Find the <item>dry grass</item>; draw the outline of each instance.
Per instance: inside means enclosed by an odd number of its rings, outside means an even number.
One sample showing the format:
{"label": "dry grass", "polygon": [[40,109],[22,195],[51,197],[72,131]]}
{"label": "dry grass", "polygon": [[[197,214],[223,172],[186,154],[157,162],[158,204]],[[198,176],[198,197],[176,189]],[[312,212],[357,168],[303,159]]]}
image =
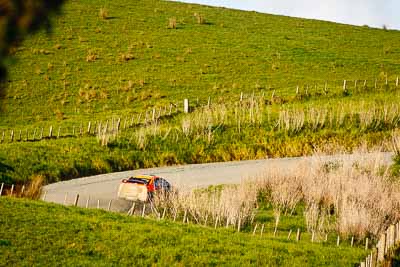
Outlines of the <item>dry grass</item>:
{"label": "dry grass", "polygon": [[204,225],[208,225],[216,227],[221,226],[228,227],[241,228],[251,222],[254,218],[254,210],[257,198],[257,189],[250,183],[244,183],[236,187],[232,185],[206,189],[188,190],[180,188],[179,191],[174,191],[166,197],[162,194],[157,197],[154,202],[157,209],[161,211],[165,208],[168,210],[168,216],[176,220],[188,221]]}
{"label": "dry grass", "polygon": [[206,24],[206,21],[203,15],[196,13],[195,12],[194,17],[195,17],[198,24],[203,25],[201,24]]}
{"label": "dry grass", "polygon": [[24,193],[24,197],[26,197],[32,199],[39,199],[41,195],[42,191],[42,187],[44,183],[44,176],[40,175],[36,175],[31,178],[31,181]]}
{"label": "dry grass", "polygon": [[193,190],[187,190],[180,188],[167,197],[163,195],[155,199],[155,206],[159,211],[165,208],[167,212],[167,216],[175,220],[190,221],[195,223],[213,226],[240,227],[252,223],[258,205],[257,198],[261,192],[273,206],[277,228],[283,214],[290,216],[299,204],[305,206],[304,216],[308,231],[316,233],[316,238],[324,237],[326,233],[334,231],[345,237],[353,236],[360,239],[367,237],[377,237],[390,225],[400,219],[400,183],[391,176],[390,168],[379,150],[371,152],[361,150],[351,154],[343,153],[328,160],[324,156],[317,154],[294,167],[286,166],[284,170],[280,168],[266,170],[264,174],[256,178],[242,182],[238,185],[223,186],[209,189]]}
{"label": "dry grass", "polygon": [[109,18],[109,14],[107,9],[103,7],[104,8],[100,8],[99,13],[99,17],[104,20],[107,20]]}
{"label": "dry grass", "polygon": [[89,50],[86,57],[86,61],[89,62],[93,62],[97,60],[98,59],[98,55],[94,52],[90,50]]}
{"label": "dry grass", "polygon": [[166,28],[171,29],[176,29],[177,27],[177,22],[176,18],[169,18],[168,23],[168,27]]}
{"label": "dry grass", "polygon": [[261,187],[270,189],[271,201],[276,210],[290,210],[301,201],[306,205],[305,217],[309,231],[324,232],[334,230],[345,236],[351,235],[362,238],[368,235],[377,236],[390,224],[400,219],[400,184],[392,179],[389,168],[384,161],[382,154],[375,152],[367,156],[363,151],[352,156],[344,154],[333,161],[327,163],[322,157],[316,156],[311,160],[305,161],[300,167],[290,170],[290,174],[282,173],[282,170],[268,170],[258,181]]}

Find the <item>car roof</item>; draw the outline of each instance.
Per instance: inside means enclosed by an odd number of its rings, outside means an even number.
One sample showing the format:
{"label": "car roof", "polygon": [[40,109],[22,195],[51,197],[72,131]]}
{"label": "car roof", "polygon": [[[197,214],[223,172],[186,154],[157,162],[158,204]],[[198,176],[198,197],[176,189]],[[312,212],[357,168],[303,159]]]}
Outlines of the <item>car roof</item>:
{"label": "car roof", "polygon": [[154,178],[157,178],[157,176],[153,175],[137,175],[130,178],[134,178],[143,179],[150,180]]}

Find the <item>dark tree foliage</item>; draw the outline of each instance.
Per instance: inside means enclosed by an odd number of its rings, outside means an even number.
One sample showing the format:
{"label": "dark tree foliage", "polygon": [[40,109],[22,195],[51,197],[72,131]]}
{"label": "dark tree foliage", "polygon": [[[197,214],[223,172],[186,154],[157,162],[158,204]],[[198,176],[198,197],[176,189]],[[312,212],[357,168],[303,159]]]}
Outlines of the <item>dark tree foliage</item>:
{"label": "dark tree foliage", "polygon": [[1,162],[5,159],[1,158],[0,159],[0,183],[4,183],[8,184],[12,183],[12,177],[8,175],[8,173],[14,171],[14,170],[15,169],[10,166],[3,163]]}
{"label": "dark tree foliage", "polygon": [[33,33],[42,27],[50,30],[50,21],[49,19],[51,15],[60,11],[61,6],[65,0],[0,0],[0,84],[4,81],[6,74],[5,61],[6,57],[10,55],[17,46],[28,34]]}

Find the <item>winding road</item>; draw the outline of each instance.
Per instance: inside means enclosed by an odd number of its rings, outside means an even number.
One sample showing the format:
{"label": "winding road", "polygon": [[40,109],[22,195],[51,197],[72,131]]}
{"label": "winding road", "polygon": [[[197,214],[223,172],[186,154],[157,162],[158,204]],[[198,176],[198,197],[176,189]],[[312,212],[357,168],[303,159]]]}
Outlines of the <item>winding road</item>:
{"label": "winding road", "polygon": [[[280,172],[289,173],[301,165],[310,164],[313,160],[332,161],[339,160],[354,161],[361,158],[359,153],[354,155],[320,156],[255,160],[204,164],[198,164],[178,166],[143,169],[98,175],[50,184],[44,187],[44,191],[46,195],[45,201],[69,205],[73,204],[78,193],[79,195],[78,206],[100,207],[106,210],[112,199],[112,210],[119,211],[126,211],[130,207],[130,202],[117,199],[118,186],[122,179],[135,175],[142,174],[154,174],[165,178],[175,186],[189,190],[193,188],[221,184],[238,184],[243,179],[260,176],[267,169],[273,168]],[[371,153],[369,154],[361,154],[364,159],[368,158],[381,157],[385,163],[392,163],[393,153]]]}

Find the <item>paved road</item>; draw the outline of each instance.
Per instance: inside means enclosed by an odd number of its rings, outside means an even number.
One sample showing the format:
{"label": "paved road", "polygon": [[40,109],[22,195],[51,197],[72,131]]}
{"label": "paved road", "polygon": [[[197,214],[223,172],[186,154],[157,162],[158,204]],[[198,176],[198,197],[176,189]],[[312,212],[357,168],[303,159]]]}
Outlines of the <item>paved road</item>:
{"label": "paved road", "polygon": [[[288,158],[259,160],[190,165],[144,169],[106,174],[82,178],[51,184],[44,187],[46,194],[46,201],[60,203],[72,204],[77,194],[81,197],[77,205],[85,206],[89,197],[89,207],[96,207],[99,201],[100,208],[108,208],[109,202],[112,198],[112,210],[117,210],[121,211],[129,209],[130,204],[128,201],[117,200],[117,192],[120,181],[125,178],[139,174],[154,174],[164,177],[174,185],[182,188],[189,189],[197,187],[205,187],[210,185],[223,184],[237,184],[243,179],[255,177],[261,174],[268,168],[274,168],[283,172],[288,172],[300,165],[316,159],[316,157],[304,157],[300,158]],[[393,153],[380,153],[379,156],[382,156],[387,164],[392,161]],[[337,160],[338,156],[325,156],[319,158],[325,161]],[[362,155],[369,158],[378,157],[376,153]],[[353,160],[359,156],[348,155],[347,160]]]}

